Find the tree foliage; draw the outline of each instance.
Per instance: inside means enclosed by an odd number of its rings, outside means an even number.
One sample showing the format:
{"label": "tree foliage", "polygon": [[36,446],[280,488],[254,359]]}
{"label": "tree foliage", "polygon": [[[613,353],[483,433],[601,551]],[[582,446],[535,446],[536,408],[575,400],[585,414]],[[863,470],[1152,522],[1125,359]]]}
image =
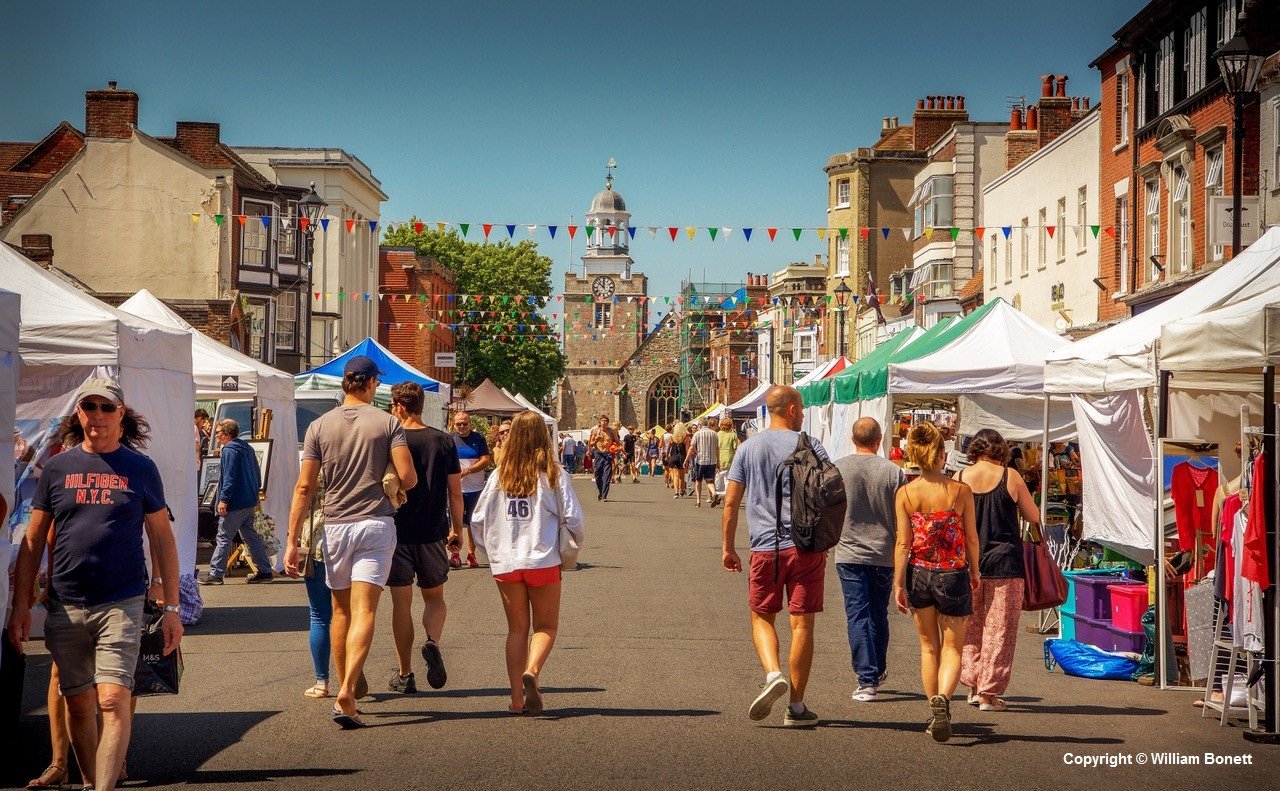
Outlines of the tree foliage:
{"label": "tree foliage", "polygon": [[469,298],[454,300],[449,324],[457,324],[458,383],[472,387],[487,378],[511,392],[519,392],[537,404],[548,395],[564,373],[565,359],[546,316],[539,311],[547,304],[551,291],[551,259],[540,254],[534,241],[473,242],[462,238],[453,230],[442,232],[424,227],[420,233],[414,230],[416,219],[386,231],[382,244],[414,247],[418,253],[431,256],[454,273],[456,293]]}

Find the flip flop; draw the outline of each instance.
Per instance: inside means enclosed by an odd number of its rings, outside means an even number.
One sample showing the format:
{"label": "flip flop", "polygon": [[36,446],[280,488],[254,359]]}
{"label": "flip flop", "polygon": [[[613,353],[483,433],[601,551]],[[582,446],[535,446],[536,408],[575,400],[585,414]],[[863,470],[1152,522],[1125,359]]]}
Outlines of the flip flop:
{"label": "flip flop", "polygon": [[540,714],[543,710],[543,703],[541,693],[537,686],[537,681],[535,676],[531,673],[525,673],[522,677],[522,681],[527,711],[532,714]]}
{"label": "flip flop", "polygon": [[354,715],[345,714],[339,709],[335,707],[332,711],[333,715],[333,721],[343,730],[353,730],[367,727],[367,724],[359,718],[360,713],[359,709]]}
{"label": "flip flop", "polygon": [[55,764],[51,764],[42,772],[40,776],[30,781],[25,787],[29,789],[61,788],[67,783],[68,775],[68,770],[64,767],[59,766]]}

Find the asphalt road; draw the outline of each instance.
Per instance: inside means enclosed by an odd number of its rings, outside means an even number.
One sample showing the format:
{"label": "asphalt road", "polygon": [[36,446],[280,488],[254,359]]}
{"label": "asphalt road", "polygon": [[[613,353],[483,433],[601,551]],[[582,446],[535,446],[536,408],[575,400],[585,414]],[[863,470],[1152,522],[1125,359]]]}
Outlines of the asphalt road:
{"label": "asphalt road", "polygon": [[[779,789],[828,787],[1073,788],[1275,788],[1280,751],[1243,742],[1241,725],[1222,727],[1190,705],[1193,694],[1146,688],[1130,682],[1087,681],[1045,670],[1040,636],[1022,634],[1006,713],[981,713],[956,699],[954,739],[938,746],[923,732],[928,710],[920,691],[917,642],[908,619],[893,612],[889,680],[879,702],[851,702],[852,679],[838,581],[828,569],[825,613],[818,617],[815,668],[807,700],[824,722],[810,731],[783,730],[781,704],[764,724],[749,721],[746,710],[763,678],[749,640],[745,576],[725,573],[719,566],[719,511],[672,499],[659,480],[617,485],[608,504],[597,503],[589,478],[575,481],[589,518],[582,570],[566,575],[560,637],[543,675],[548,713],[540,718],[509,717],[502,648],[506,627],[494,584],[487,569],[453,572],[446,589],[450,612],[442,644],[450,678],[446,689],[405,696],[385,692],[394,663],[385,597],[368,671],[373,695],[361,703],[372,728],[340,732],[327,715],[331,701],[311,701],[300,694],[311,684],[304,586],[292,581],[249,587],[238,578],[206,592],[205,619],[183,639],[186,670],[182,695],[141,700],[129,757],[130,785],[156,787],[211,783],[227,788],[598,787]],[[0,785],[13,785],[37,774],[49,761],[44,697],[48,660],[39,643],[31,645],[22,724],[0,763]],[[1203,758],[1205,753],[1251,756],[1252,766],[1152,766],[1149,753],[1178,753]],[[1119,756],[1115,768],[1069,765],[1070,756]]]}

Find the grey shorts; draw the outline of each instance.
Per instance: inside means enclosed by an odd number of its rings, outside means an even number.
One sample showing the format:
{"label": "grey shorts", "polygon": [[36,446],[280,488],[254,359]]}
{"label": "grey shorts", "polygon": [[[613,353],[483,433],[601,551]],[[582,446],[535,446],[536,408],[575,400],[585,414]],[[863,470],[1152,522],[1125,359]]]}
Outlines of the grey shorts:
{"label": "grey shorts", "polygon": [[87,606],[61,602],[51,598],[48,603],[48,613],[45,625],[45,643],[59,671],[61,693],[65,696],[73,696],[92,690],[97,684],[108,683],[132,689],[139,655],[144,602],[142,595],[115,603]]}
{"label": "grey shorts", "polygon": [[423,544],[398,544],[392,559],[391,570],[387,583],[388,587],[401,587],[413,584],[416,577],[418,587],[425,589],[437,588],[446,582],[449,570],[448,557],[444,541]]}

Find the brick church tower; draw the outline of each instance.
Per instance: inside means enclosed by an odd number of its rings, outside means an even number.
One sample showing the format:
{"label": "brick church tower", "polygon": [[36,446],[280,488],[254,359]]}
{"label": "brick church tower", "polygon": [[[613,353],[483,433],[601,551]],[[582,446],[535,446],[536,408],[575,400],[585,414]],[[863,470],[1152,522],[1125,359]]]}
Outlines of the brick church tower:
{"label": "brick church tower", "polygon": [[647,279],[643,273],[631,271],[634,263],[629,254],[631,216],[621,194],[613,190],[612,159],[604,189],[595,196],[587,214],[588,238],[580,272],[572,270],[565,275],[564,297],[566,373],[560,384],[557,401],[558,421],[564,430],[591,427],[602,413],[614,420],[621,418],[623,368],[645,338],[648,320]]}

